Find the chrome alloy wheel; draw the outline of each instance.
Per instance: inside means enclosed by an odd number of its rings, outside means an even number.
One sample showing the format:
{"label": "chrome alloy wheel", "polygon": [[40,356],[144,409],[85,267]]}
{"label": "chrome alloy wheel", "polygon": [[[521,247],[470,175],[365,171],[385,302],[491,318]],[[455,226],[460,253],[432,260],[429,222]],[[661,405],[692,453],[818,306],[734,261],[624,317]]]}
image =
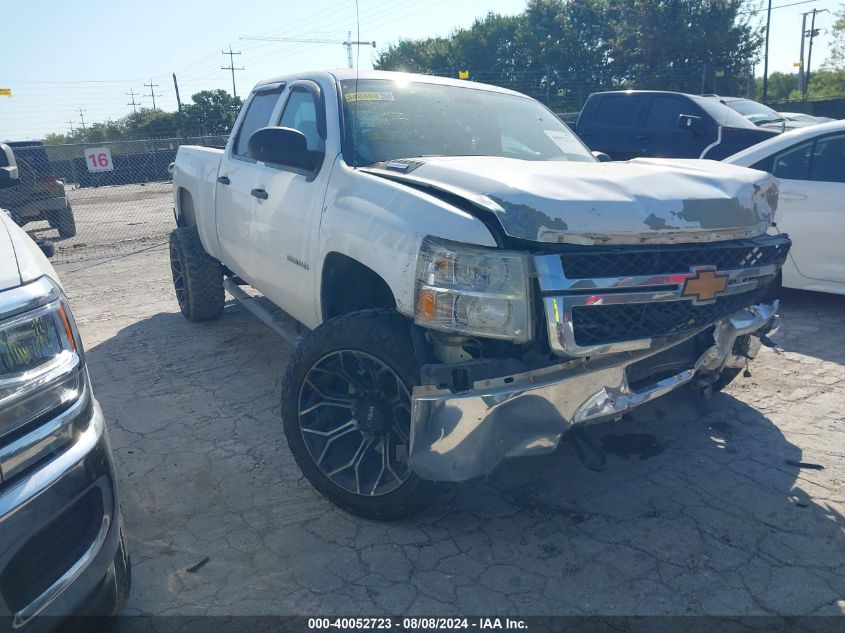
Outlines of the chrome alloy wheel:
{"label": "chrome alloy wheel", "polygon": [[323,356],[309,369],[301,385],[298,402],[299,425],[304,442],[314,462],[325,476],[339,487],[354,494],[365,496],[380,496],[396,490],[407,480],[411,473],[408,467],[411,405],[410,391],[395,371],[377,357],[365,352],[353,350],[339,350]]}

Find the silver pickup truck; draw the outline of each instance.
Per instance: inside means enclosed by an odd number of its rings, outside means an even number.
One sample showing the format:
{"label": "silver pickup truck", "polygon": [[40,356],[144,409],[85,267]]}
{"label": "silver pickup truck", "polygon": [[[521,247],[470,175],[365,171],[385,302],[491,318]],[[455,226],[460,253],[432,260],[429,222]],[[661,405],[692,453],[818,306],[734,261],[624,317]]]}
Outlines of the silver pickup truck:
{"label": "silver pickup truck", "polygon": [[238,298],[246,296],[240,286],[249,285],[310,330],[290,361],[283,383],[282,414],[287,441],[301,469],[319,492],[348,511],[379,518],[398,517],[420,508],[431,495],[431,481],[461,481],[489,473],[503,458],[550,453],[573,426],[613,418],[690,382],[705,391],[723,388],[758,351],[762,335],[776,326],[776,306],[766,298],[791,245],[787,236],[770,233],[778,197],[777,183],[769,174],[710,161],[636,160],[624,163],[600,162],[562,122],[540,103],[515,92],[471,82],[397,73],[337,71],[296,74],[260,82],[246,101],[225,150],[181,146],[174,167],[174,202],[178,227],[170,239],[175,292],[184,315],[197,322],[221,314],[225,289]]}

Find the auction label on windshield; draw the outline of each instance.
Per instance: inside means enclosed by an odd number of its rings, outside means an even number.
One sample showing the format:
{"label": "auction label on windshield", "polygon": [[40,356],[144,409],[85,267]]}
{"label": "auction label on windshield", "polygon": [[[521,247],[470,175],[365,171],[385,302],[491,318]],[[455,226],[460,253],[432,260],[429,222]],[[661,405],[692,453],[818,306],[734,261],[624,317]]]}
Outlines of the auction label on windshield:
{"label": "auction label on windshield", "polygon": [[376,92],[367,92],[347,93],[344,95],[346,102],[363,101],[395,101],[394,96],[392,92]]}
{"label": "auction label on windshield", "polygon": [[497,617],[356,617],[323,618],[308,618],[308,630],[376,630],[417,631],[474,630],[528,630],[526,621],[519,618]]}

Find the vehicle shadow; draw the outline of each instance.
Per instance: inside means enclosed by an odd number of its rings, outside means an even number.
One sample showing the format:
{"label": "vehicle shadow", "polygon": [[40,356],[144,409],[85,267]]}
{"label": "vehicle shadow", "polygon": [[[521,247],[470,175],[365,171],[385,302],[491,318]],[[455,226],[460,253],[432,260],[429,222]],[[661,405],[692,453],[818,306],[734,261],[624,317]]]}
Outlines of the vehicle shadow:
{"label": "vehicle shadow", "polygon": [[[782,291],[780,311],[783,320],[782,333],[778,335],[778,344],[785,350],[840,364],[845,364],[845,302],[845,296],[825,293],[786,289]],[[837,339],[832,340],[832,335],[838,335]]]}
{"label": "vehicle shadow", "polygon": [[639,409],[621,420],[586,427],[592,445],[604,451],[607,462],[599,471],[579,461],[571,434],[554,454],[538,459],[521,459],[503,463],[490,478],[461,486],[433,514],[430,524],[458,532],[471,516],[486,539],[486,549],[467,549],[466,554],[511,566],[498,586],[518,585],[526,599],[537,585],[536,574],[546,578],[542,595],[556,606],[534,605],[531,613],[553,613],[564,605],[567,612],[615,614],[770,614],[845,613],[841,598],[845,583],[835,577],[845,562],[845,517],[842,513],[841,460],[830,454],[807,456],[762,412],[725,393],[706,401],[688,391],[681,391]]}
{"label": "vehicle shadow", "polygon": [[[582,466],[569,439],[550,456],[504,462],[490,477],[458,485],[441,485],[439,499],[416,517],[395,523],[370,522],[339,511],[317,494],[303,478],[282,437],[278,400],[282,372],[292,349],[238,305],[230,305],[220,320],[194,325],[177,313],[161,313],[132,323],[86,353],[93,384],[109,425],[134,569],[129,614],[237,615],[302,613],[543,615],[586,614],[839,614],[845,612],[845,527],[841,449],[802,451],[763,413],[726,393],[706,401],[682,391],[640,409],[622,421],[589,426],[586,432],[608,457],[602,471]],[[831,441],[815,438],[812,447]]]}

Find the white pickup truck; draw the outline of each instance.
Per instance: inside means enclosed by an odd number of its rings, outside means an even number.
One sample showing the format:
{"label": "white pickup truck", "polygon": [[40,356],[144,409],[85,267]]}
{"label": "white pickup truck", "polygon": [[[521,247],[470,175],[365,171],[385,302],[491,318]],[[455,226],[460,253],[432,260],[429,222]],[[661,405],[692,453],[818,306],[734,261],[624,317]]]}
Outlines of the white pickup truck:
{"label": "white pickup truck", "polygon": [[471,82],[397,73],[337,71],[301,73],[258,83],[245,103],[225,150],[181,146],[174,166],[175,229],[170,248],[174,284],[181,311],[191,320],[213,319],[224,309],[224,287],[237,297],[248,284],[309,329],[289,364],[283,382],[282,413],[285,435],[299,466],[317,490],[343,509],[369,517],[392,518],[412,513],[430,498],[434,481],[459,481],[487,474],[504,458],[552,452],[573,426],[612,418],[690,382],[704,393],[726,386],[756,353],[777,324],[776,302],[767,298],[791,242],[771,229],[778,196],[776,180],[762,172],[709,161],[636,160],[624,163],[601,162],[546,107],[519,93]]}

